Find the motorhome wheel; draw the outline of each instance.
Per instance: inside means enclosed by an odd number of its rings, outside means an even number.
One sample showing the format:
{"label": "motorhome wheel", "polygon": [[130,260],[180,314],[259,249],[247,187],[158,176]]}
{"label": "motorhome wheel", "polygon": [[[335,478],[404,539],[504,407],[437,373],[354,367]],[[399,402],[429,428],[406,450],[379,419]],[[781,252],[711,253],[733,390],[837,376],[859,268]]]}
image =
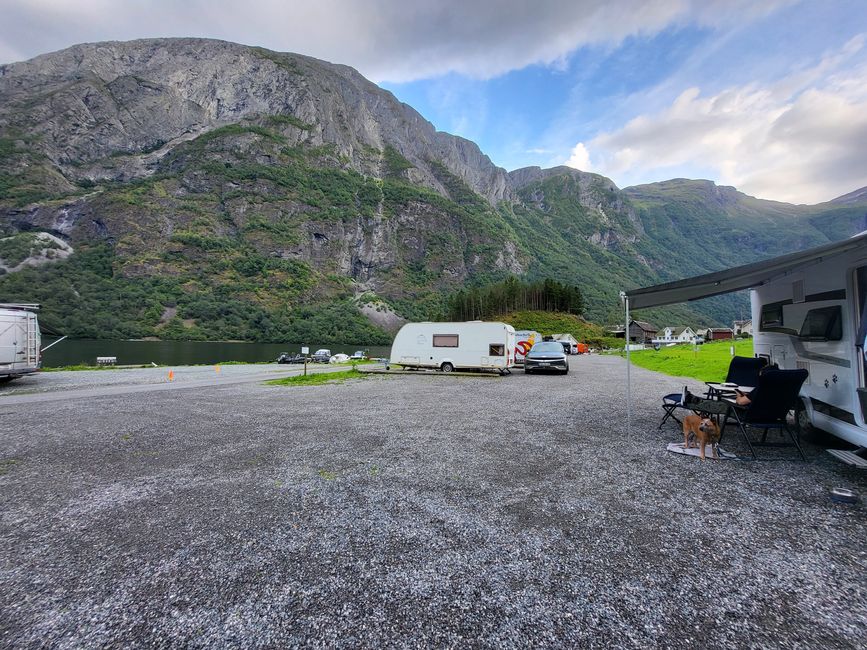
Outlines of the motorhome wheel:
{"label": "motorhome wheel", "polygon": [[449,373],[453,371],[454,370],[454,366],[450,363],[446,362],[442,364],[441,368],[442,372]]}
{"label": "motorhome wheel", "polygon": [[795,413],[795,418],[799,431],[801,437],[809,436],[815,432],[815,428],[813,426],[803,399],[802,399]]}

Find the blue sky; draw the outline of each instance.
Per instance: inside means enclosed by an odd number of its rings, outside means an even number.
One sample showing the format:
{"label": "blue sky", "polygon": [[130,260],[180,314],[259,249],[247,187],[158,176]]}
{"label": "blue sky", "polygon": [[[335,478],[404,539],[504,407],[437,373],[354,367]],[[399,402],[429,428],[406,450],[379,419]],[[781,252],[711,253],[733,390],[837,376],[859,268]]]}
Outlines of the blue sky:
{"label": "blue sky", "polygon": [[[381,82],[401,100],[415,107],[438,128],[476,141],[495,163],[510,170],[529,165],[548,167],[566,162],[577,142],[589,143],[601,133],[615,133],[632,119],[665,111],[688,88],[699,88],[702,96],[714,96],[728,89],[747,87],[765,88],[819,64],[823,57],[834,54],[867,30],[867,2],[796,2],[748,23],[714,27],[692,24],[670,26],[655,34],[629,36],[620,43],[582,46],[554,65],[535,64],[485,80],[455,73],[402,83]],[[708,178],[724,181],[716,165],[692,158],[656,169],[647,165],[619,171],[613,179],[622,185],[661,180],[678,176]],[[854,72],[867,61],[867,46],[827,73]],[[832,189],[804,196],[805,201],[831,199],[839,189]],[[863,185],[867,185],[867,167],[861,167]],[[840,186],[847,191],[856,187]]]}
{"label": "blue sky", "polygon": [[818,203],[867,185],[867,0],[467,0],[244,0],[0,0],[0,63],[21,60],[83,42],[166,36],[191,36],[216,38],[308,55],[352,66],[414,107],[438,128],[476,141],[495,163],[508,169],[565,164],[610,176],[620,187],[676,177],[707,178],[760,197],[799,203]]}

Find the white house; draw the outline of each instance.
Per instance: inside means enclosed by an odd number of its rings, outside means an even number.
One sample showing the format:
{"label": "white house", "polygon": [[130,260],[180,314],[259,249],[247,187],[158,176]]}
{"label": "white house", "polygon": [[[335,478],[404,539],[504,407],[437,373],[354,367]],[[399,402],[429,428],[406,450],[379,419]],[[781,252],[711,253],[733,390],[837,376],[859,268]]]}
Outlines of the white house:
{"label": "white house", "polygon": [[693,329],[688,327],[666,327],[659,331],[658,335],[653,339],[653,343],[665,345],[672,344],[691,344],[696,342],[698,335]]}
{"label": "white house", "polygon": [[752,320],[748,319],[746,320],[735,320],[733,324],[733,330],[735,336],[742,335],[747,335],[752,336],[753,332],[752,325]]}

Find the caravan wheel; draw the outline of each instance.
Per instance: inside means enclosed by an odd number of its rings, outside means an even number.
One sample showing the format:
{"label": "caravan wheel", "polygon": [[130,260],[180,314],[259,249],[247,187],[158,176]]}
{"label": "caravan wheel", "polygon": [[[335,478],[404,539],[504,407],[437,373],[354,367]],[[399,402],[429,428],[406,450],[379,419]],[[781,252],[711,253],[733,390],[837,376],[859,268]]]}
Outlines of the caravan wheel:
{"label": "caravan wheel", "polygon": [[446,362],[441,365],[441,368],[442,372],[447,373],[451,373],[454,369],[454,365],[448,362]]}
{"label": "caravan wheel", "polygon": [[800,437],[807,437],[811,435],[816,431],[810,420],[803,398],[795,411],[795,423],[798,428]]}

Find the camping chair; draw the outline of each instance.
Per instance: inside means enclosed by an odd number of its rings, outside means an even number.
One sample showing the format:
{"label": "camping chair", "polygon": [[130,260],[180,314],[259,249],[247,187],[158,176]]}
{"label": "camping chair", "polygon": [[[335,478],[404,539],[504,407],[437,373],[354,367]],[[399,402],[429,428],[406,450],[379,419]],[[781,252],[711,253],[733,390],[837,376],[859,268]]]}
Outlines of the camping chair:
{"label": "camping chair", "polygon": [[[797,437],[787,423],[787,417],[790,410],[797,408],[800,390],[808,375],[808,371],[804,369],[788,370],[776,370],[765,371],[759,376],[756,389],[750,394],[751,403],[745,407],[731,404],[725,416],[722,429],[731,419],[735,422],[747,443],[754,458],[756,457],[754,446],[792,446],[788,443],[770,443],[766,441],[769,429],[777,429],[788,434],[802,459],[806,459]],[[747,428],[763,429],[761,442],[753,443],[747,433]]]}
{"label": "camping chair", "polygon": [[[730,363],[725,381],[727,383],[734,383],[740,386],[757,386],[759,374],[768,363],[767,359],[763,357],[748,357],[734,356]],[[710,390],[707,397],[713,397]]]}
{"label": "camping chair", "polygon": [[663,424],[670,418],[674,420],[679,424],[683,423],[674,413],[679,409],[683,409],[694,412],[695,408],[694,403],[686,404],[687,396],[695,399],[695,396],[690,393],[687,386],[684,386],[682,393],[674,393],[665,395],[662,399],[662,407],[665,414],[658,426],[658,430],[662,428]]}
{"label": "camping chair", "polygon": [[682,393],[674,393],[665,395],[662,399],[662,407],[665,412],[665,414],[658,426],[660,430],[664,424],[670,417],[680,424],[683,422],[675,415],[676,409],[687,408],[683,403],[684,396],[686,395],[686,390]]}

